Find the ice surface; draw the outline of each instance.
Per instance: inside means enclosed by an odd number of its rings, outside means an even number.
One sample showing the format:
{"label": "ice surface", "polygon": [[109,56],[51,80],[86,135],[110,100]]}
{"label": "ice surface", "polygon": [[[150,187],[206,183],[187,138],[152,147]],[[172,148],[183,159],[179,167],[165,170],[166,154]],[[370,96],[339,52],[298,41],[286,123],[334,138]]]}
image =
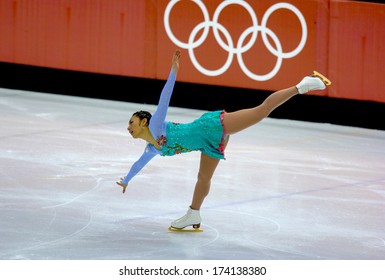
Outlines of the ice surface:
{"label": "ice surface", "polygon": [[[130,183],[124,196],[115,182],[125,174],[144,149],[144,141],[132,139],[126,129],[128,120],[133,112],[141,109],[153,111],[156,106],[15,90],[0,89],[0,259],[7,260],[86,259],[99,260],[208,260],[212,259],[283,260],[323,259],[332,260],[385,259],[385,131],[316,123],[267,118],[252,128],[232,136],[226,151],[226,160],[222,160],[212,181],[212,189],[201,210],[203,233],[176,233],[167,231],[171,221],[183,215],[190,203],[199,163],[199,153],[191,153],[168,157],[156,157]],[[171,107],[168,116],[169,121],[188,122],[199,116],[203,111]]]}

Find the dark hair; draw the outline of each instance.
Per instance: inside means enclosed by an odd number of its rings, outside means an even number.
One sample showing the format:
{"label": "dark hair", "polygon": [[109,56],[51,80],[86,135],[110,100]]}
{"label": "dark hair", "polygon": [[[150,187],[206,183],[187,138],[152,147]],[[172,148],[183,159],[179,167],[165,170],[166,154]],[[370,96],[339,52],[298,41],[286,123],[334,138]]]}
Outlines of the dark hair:
{"label": "dark hair", "polygon": [[149,124],[152,116],[150,112],[146,111],[138,111],[133,114],[133,116],[134,116],[138,117],[140,120],[147,119],[147,125]]}

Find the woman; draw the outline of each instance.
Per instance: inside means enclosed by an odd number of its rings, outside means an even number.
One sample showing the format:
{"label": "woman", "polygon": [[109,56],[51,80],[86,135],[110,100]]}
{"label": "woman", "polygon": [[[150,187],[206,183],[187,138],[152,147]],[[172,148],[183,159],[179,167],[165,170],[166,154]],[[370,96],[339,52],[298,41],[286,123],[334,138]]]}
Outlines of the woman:
{"label": "woman", "polygon": [[220,111],[208,112],[192,122],[185,124],[174,123],[165,121],[169,104],[179,67],[180,51],[178,50],[173,53],[171,70],[167,81],[162,91],[156,111],[153,115],[146,111],[139,111],[133,114],[128,123],[128,130],[132,137],[145,140],[147,144],[142,156],[134,163],[126,176],[116,183],[123,188],[124,194],[130,180],[156,155],[167,156],[193,151],[201,151],[199,171],[191,204],[185,215],[171,223],[170,230],[182,230],[189,225],[198,230],[201,222],[200,209],[210,189],[211,179],[220,160],[225,158],[224,153],[230,135],[243,130],[257,123],[266,117],[276,108],[297,94],[302,94],[314,90],[322,90],[331,84],[329,80],[314,70],[313,76],[304,77],[297,85],[273,93],[265,99],[262,104],[253,108],[245,109],[233,112]]}

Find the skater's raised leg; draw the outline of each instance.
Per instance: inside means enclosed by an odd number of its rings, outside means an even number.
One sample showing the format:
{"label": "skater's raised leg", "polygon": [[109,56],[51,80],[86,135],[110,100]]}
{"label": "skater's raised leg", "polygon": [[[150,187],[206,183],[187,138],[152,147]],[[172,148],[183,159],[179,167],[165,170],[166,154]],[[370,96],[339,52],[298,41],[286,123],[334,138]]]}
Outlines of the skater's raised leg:
{"label": "skater's raised leg", "polygon": [[[322,78],[313,74],[312,76],[308,76],[302,79],[302,81],[295,86],[280,90],[273,93],[266,98],[262,104],[253,108],[238,110],[238,111],[226,113],[224,116],[224,124],[226,131],[229,135],[236,133],[245,129],[257,123],[268,116],[272,111],[287,101],[291,98],[299,93],[302,94],[314,90],[318,90],[325,89],[326,85],[325,81],[322,80]],[[314,72],[319,75],[321,75],[317,72]]]}
{"label": "skater's raised leg", "polygon": [[268,116],[273,110],[286,101],[297,94],[299,93],[296,87],[291,87],[291,88],[280,90],[272,94],[266,98],[262,104],[253,108],[246,109],[242,109],[237,111],[226,113],[224,116],[224,125],[228,134],[233,134],[243,130],[257,123]]}

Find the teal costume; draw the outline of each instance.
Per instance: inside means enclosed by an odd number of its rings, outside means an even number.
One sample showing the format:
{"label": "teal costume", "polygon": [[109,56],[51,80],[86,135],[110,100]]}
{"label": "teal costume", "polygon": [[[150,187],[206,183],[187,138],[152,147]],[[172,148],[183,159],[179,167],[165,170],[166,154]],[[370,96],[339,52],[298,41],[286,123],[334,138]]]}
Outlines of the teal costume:
{"label": "teal costume", "polygon": [[169,122],[165,120],[176,77],[175,73],[171,71],[167,81],[161,93],[160,99],[156,111],[152,116],[149,125],[149,129],[153,137],[157,142],[161,149],[159,150],[153,145],[148,143],[142,155],[132,166],[126,177],[123,179],[122,183],[127,184],[155,155],[167,156],[194,151],[199,151],[211,157],[221,159],[225,159],[224,152],[224,141],[228,138],[223,123],[223,116],[226,111],[217,111],[204,113],[201,117],[189,123],[177,123]]}
{"label": "teal costume", "polygon": [[223,141],[224,131],[222,123],[223,111],[216,111],[214,112],[208,112],[204,114],[199,118],[190,123],[185,124],[173,123],[169,122],[167,125],[166,139],[165,143],[163,143],[157,139],[158,143],[161,147],[161,155],[165,156],[169,156],[181,153],[193,151],[200,151],[212,157],[217,158],[224,159],[224,153],[223,148],[221,145]]}

